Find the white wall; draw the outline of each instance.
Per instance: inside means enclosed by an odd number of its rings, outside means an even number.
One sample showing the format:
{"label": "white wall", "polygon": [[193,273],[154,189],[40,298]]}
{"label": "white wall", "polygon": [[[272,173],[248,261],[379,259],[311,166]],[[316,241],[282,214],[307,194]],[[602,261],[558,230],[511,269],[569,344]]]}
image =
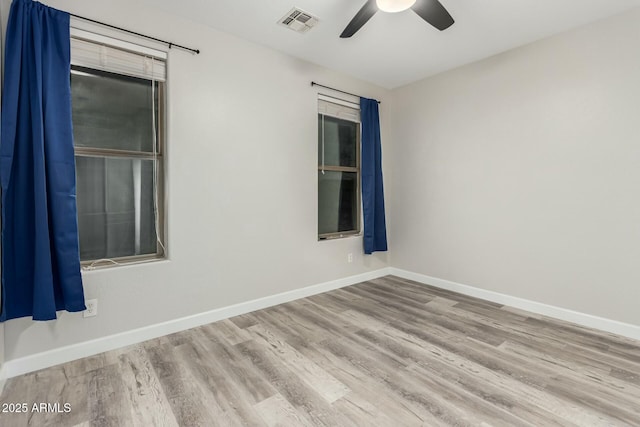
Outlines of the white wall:
{"label": "white wall", "polygon": [[640,9],[627,13],[460,68],[402,88],[393,92],[393,150],[387,158],[394,175],[388,194],[392,213],[393,267],[637,325],[640,325],[640,160]]}
{"label": "white wall", "polygon": [[[80,314],[65,313],[56,322],[38,323],[25,318],[6,322],[6,356],[8,360],[290,290],[379,269],[388,265],[386,254],[362,256],[362,238],[317,242],[317,90],[309,86],[312,80],[382,100],[382,118],[386,117],[387,91],[348,77],[142,5],[136,1],[95,1],[49,0],[48,5],[203,50],[197,56],[175,49],[170,52],[169,65],[168,211],[170,261],[90,272],[84,275],[86,298],[99,298],[98,317],[84,319]],[[354,263],[347,264],[347,252],[354,252]],[[389,126],[383,121],[383,135]],[[1,0],[5,8],[10,0]]]}

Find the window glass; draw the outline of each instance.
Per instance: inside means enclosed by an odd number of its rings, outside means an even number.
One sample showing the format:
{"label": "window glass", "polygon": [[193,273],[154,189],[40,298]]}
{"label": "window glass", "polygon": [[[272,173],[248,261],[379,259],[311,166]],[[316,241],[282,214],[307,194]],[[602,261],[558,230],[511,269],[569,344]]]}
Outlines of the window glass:
{"label": "window glass", "polygon": [[155,225],[153,185],[153,160],[100,157],[76,156],[78,221],[80,240],[81,260],[110,259],[128,256],[155,254],[157,250]]}
{"label": "window glass", "polygon": [[318,176],[319,210],[319,220],[318,229],[320,235],[332,233],[352,231],[357,230],[358,200],[358,180],[357,173],[353,172],[347,172],[325,171],[325,173],[319,172]]}
{"label": "window glass", "polygon": [[360,230],[360,136],[359,109],[348,107],[342,104],[329,103],[326,99],[319,99],[318,130],[318,236],[320,240],[358,234]]}
{"label": "window glass", "polygon": [[323,159],[322,150],[323,145],[319,143],[319,165],[324,160],[324,165],[357,167],[357,136],[359,123],[357,123],[328,116],[320,115],[318,117],[319,141],[323,138],[322,132],[324,128],[324,157]]}
{"label": "window glass", "polygon": [[153,152],[153,131],[152,116],[153,106],[157,104],[157,98],[152,104],[152,82],[148,80],[74,66],[71,75],[73,125],[74,129],[74,142],[76,147],[91,147],[95,148]]}
{"label": "window glass", "polygon": [[163,255],[164,249],[162,242],[163,219],[162,164],[163,166],[161,124],[163,120],[161,107],[165,83],[72,65],[71,80],[72,110],[76,161],[77,197],[79,234],[81,260],[85,262],[107,259],[122,262],[122,258],[157,257]]}

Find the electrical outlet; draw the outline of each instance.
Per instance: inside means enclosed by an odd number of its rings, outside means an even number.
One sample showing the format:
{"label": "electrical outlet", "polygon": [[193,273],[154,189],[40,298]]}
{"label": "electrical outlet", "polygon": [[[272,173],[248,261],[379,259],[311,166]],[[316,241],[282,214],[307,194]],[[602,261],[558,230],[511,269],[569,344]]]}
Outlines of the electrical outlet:
{"label": "electrical outlet", "polygon": [[98,300],[96,299],[91,299],[93,300],[89,300],[85,301],[86,309],[83,313],[84,318],[85,317],[92,317],[97,315],[98,313]]}
{"label": "electrical outlet", "polygon": [[348,256],[347,257],[348,263],[352,263],[353,261],[353,253],[348,253]]}

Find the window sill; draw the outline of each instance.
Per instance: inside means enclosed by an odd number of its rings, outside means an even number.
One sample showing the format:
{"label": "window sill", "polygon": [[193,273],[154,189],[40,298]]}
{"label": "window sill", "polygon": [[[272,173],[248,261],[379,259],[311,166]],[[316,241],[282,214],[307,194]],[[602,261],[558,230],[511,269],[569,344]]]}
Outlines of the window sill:
{"label": "window sill", "polygon": [[357,237],[361,237],[363,233],[359,232],[356,232],[352,233],[338,233],[327,235],[319,236],[318,239],[319,242],[335,240],[349,238]]}
{"label": "window sill", "polygon": [[169,261],[166,256],[153,256],[134,259],[126,259],[102,260],[82,262],[81,265],[81,270],[82,274],[98,271],[110,270],[114,268],[129,267],[152,264]]}

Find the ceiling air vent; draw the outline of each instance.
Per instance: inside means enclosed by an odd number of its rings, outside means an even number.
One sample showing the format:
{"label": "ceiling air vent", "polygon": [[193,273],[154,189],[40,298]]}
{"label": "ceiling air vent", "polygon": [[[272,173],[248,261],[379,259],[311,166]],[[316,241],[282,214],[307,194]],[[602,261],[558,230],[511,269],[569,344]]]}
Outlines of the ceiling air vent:
{"label": "ceiling air vent", "polygon": [[313,27],[319,22],[318,18],[308,13],[297,8],[294,8],[277,22],[278,23],[300,33],[305,33]]}

